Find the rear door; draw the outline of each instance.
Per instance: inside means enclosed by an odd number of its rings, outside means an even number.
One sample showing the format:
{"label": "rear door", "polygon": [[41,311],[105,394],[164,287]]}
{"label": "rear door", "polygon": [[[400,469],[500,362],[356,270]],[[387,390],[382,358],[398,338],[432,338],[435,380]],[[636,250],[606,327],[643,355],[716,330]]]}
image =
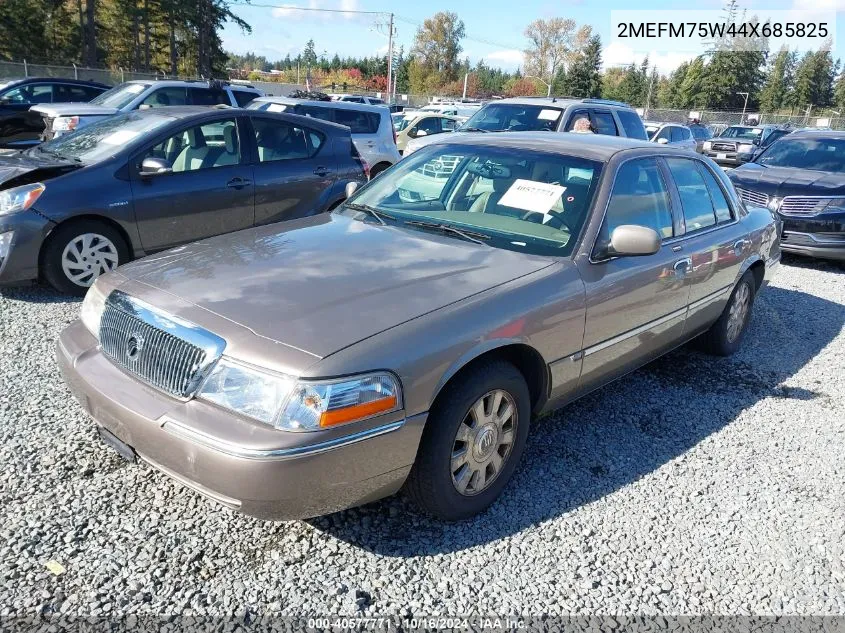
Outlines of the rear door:
{"label": "rear door", "polygon": [[599,108],[594,108],[590,110],[590,116],[594,131],[597,134],[616,136],[620,135],[616,121],[611,111]]}
{"label": "rear door", "polygon": [[744,237],[744,229],[737,220],[737,210],[732,208],[720,179],[701,161],[690,158],[665,158],[673,185],[673,198],[683,213],[683,234],[671,243],[674,250],[690,260],[687,282],[690,288],[690,307],[687,326],[688,332],[699,331],[708,326],[721,314],[738,275],[742,262],[752,245]]}
{"label": "rear door", "polygon": [[[213,120],[187,125],[162,137],[134,156],[130,163],[131,180],[135,212],[141,241],[145,250],[154,251],[203,238],[247,228],[254,224],[254,192],[252,168],[243,155],[244,121],[232,116],[223,116]],[[172,172],[142,177],[139,173],[140,163],[148,156],[165,159],[172,165]]]}
{"label": "rear door", "polygon": [[322,132],[314,128],[297,125],[283,119],[257,115],[250,117],[251,125],[250,140],[254,147],[253,153],[255,188],[255,222],[259,225],[312,215],[325,211],[322,194],[329,189],[337,177],[337,161],[332,149],[330,139]]}

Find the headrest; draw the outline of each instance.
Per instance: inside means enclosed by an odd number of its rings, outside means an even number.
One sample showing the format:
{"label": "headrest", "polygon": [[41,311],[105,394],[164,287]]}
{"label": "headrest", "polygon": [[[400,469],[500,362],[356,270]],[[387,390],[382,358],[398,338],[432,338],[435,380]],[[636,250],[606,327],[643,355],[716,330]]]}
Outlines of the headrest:
{"label": "headrest", "polygon": [[206,143],[204,135],[200,127],[195,127],[188,130],[188,140],[190,148],[196,149],[206,147]]}
{"label": "headrest", "polygon": [[223,137],[224,135],[225,148],[227,153],[232,154],[236,153],[236,129],[235,125],[230,125],[225,127]]}

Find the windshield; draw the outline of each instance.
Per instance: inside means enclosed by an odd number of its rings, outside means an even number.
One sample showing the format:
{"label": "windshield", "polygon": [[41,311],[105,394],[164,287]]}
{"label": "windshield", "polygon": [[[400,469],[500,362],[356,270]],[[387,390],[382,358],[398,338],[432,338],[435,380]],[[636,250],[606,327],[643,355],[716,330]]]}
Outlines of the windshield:
{"label": "windshield", "polygon": [[252,100],[246,107],[246,109],[273,112],[285,112],[289,106],[287,104],[279,103],[275,103],[271,101]]}
{"label": "windshield", "polygon": [[398,132],[402,131],[409,127],[412,122],[417,118],[414,114],[411,116],[407,116],[397,117],[394,121],[394,129]]}
{"label": "windshield", "polygon": [[653,139],[655,134],[657,133],[661,126],[659,125],[654,125],[646,124],[645,127],[649,140]]}
{"label": "windshield", "polygon": [[338,211],[364,221],[373,221],[372,209],[385,221],[403,224],[410,221],[423,222],[455,228],[481,235],[484,243],[494,247],[541,255],[568,256],[587,217],[601,169],[602,163],[577,157],[534,151],[442,143],[426,147],[408,157],[370,183]]}
{"label": "windshield", "polygon": [[541,105],[527,105],[496,103],[486,105],[472,115],[462,128],[466,130],[475,128],[487,131],[552,131],[557,130],[563,109]]}
{"label": "windshield", "polygon": [[845,138],[827,139],[811,138],[799,139],[785,137],[773,143],[755,162],[768,167],[783,167],[845,174]]}
{"label": "windshield", "polygon": [[51,154],[61,158],[91,164],[115,155],[129,144],[174,121],[172,117],[148,113],[141,114],[135,111],[106,118],[37,146],[29,152]]}
{"label": "windshield", "polygon": [[119,109],[124,107],[150,86],[150,84],[136,83],[126,83],[115,87],[99,95],[90,101],[91,104]]}
{"label": "windshield", "polygon": [[732,138],[748,140],[754,140],[759,139],[763,131],[761,128],[757,128],[733,126],[728,128],[720,134],[720,138]]}

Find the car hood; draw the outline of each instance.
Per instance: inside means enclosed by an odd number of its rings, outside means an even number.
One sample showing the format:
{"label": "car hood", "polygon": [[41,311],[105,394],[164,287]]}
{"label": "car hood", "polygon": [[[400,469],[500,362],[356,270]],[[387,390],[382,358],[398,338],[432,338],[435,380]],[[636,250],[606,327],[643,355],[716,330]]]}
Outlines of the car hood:
{"label": "car hood", "polygon": [[117,109],[82,102],[72,103],[59,103],[35,105],[29,110],[43,114],[51,118],[55,118],[61,116],[110,116],[121,112]]}
{"label": "car hood", "polygon": [[765,167],[755,163],[748,163],[729,172],[729,177],[737,187],[744,188],[777,197],[800,195],[831,196],[845,195],[845,175],[836,173],[780,167]]}
{"label": "car hood", "polygon": [[555,261],[549,258],[527,255],[410,229],[366,223],[336,214],[325,214],[208,239],[134,262],[120,268],[118,272],[126,277],[161,290],[251,330],[256,334],[321,358],[378,333],[501,284],[549,266]]}
{"label": "car hood", "polygon": [[39,156],[36,152],[27,151],[12,154],[0,155],[0,190],[6,189],[25,184],[47,180],[61,174],[81,168],[81,164],[58,160],[48,155]]}

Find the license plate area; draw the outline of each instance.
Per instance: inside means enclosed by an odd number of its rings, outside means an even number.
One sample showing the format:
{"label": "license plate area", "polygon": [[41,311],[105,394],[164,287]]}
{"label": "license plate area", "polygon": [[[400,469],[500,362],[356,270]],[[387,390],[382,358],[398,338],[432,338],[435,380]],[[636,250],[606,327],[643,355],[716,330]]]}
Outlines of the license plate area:
{"label": "license plate area", "polygon": [[102,441],[113,449],[125,460],[129,462],[135,462],[137,458],[135,451],[128,445],[123,442],[108,430],[103,427],[98,425],[97,430],[99,436]]}
{"label": "license plate area", "polygon": [[722,160],[727,159],[727,154],[725,153],[717,153],[717,159],[718,159]]}

